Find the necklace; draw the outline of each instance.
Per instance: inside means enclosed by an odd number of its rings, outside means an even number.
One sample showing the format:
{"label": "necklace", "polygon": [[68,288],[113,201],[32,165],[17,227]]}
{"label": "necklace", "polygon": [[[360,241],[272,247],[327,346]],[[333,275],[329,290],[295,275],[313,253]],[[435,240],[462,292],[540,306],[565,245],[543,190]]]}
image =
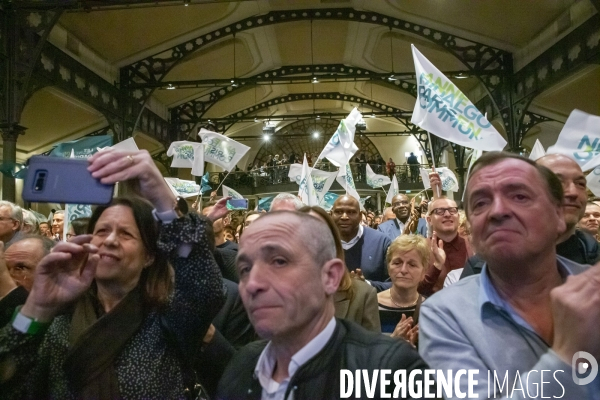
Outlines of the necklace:
{"label": "necklace", "polygon": [[401,308],[405,308],[413,306],[418,302],[419,298],[419,294],[417,292],[417,297],[415,301],[411,304],[406,306],[402,306],[395,302],[392,295],[392,288],[390,288],[389,291],[389,296],[391,301],[396,307]]}

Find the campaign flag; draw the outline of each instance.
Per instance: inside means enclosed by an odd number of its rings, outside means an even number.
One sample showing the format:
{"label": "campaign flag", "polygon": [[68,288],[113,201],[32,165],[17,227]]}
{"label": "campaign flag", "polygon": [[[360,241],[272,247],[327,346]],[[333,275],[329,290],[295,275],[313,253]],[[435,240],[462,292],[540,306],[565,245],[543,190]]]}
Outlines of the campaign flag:
{"label": "campaign flag", "polygon": [[340,167],[338,175],[336,179],[341,186],[345,189],[347,194],[353,197],[360,202],[360,196],[357,191],[353,178],[352,172],[349,164],[347,164],[341,167]]}
{"label": "campaign flag", "polygon": [[[329,172],[313,168],[311,172],[311,178],[316,192],[319,199],[322,199],[325,194],[330,188],[335,180],[338,173],[337,171]],[[292,164],[289,171],[288,176],[292,182],[296,182],[299,186],[302,179],[302,164]]]}
{"label": "campaign flag", "polygon": [[354,142],[355,128],[356,123],[362,118],[361,113],[355,107],[346,118],[341,120],[336,131],[332,136],[319,156],[317,160],[326,158],[334,165],[338,167],[348,163],[350,159],[358,150],[358,148]]}
{"label": "campaign flag", "polygon": [[[445,167],[439,167],[434,171],[439,174],[442,185],[442,190],[449,191],[458,192],[459,188],[458,180],[455,175],[453,171]],[[429,179],[429,174],[434,170],[421,168],[420,171],[423,181],[425,190],[431,188],[431,185]]]}
{"label": "campaign flag", "polygon": [[205,193],[213,189],[212,188],[210,185],[209,176],[209,172],[205,172],[207,173],[203,175],[201,179],[201,193]]}
{"label": "campaign flag", "polygon": [[370,187],[374,188],[381,187],[391,184],[390,178],[384,175],[375,174],[368,163],[366,166],[366,173],[367,183]]}
{"label": "campaign flag", "polygon": [[396,175],[394,174],[391,185],[387,194],[387,196],[385,202],[391,204],[392,204],[393,197],[399,193],[399,187]]}
{"label": "campaign flag", "polygon": [[589,173],[586,177],[586,181],[587,187],[595,196],[600,196],[600,167],[597,167]]}
{"label": "campaign flag", "polygon": [[339,196],[339,195],[332,192],[326,192],[323,197],[319,205],[319,206],[323,208],[324,210],[329,212],[333,207],[334,202],[336,201]]}
{"label": "campaign flag", "polygon": [[204,176],[204,145],[200,144],[194,148],[194,157],[193,157],[191,173],[194,176]]}
{"label": "campaign flag", "polygon": [[317,205],[319,204],[318,196],[313,184],[312,179],[310,172],[310,168],[307,163],[306,154],[304,154],[304,158],[303,163],[299,191],[298,195],[303,203],[310,206]]}
{"label": "campaign flag", "polygon": [[576,109],[572,111],[559,135],[558,139],[555,145],[549,147],[546,154],[564,154],[575,160],[584,171],[592,169],[600,164],[600,116],[592,115]]}
{"label": "campaign flag", "polygon": [[366,196],[368,197],[362,198],[359,200],[360,205],[360,209],[363,210],[365,209],[364,206],[366,202],[371,196]]}
{"label": "campaign flag", "polygon": [[184,198],[196,196],[200,193],[200,186],[195,181],[185,180],[181,180],[177,178],[165,177],[165,180],[175,196],[180,196]]}
{"label": "campaign flag", "polygon": [[[89,158],[100,149],[112,145],[112,137],[108,135],[103,135],[99,136],[95,136],[85,137],[77,140],[58,144],[50,153],[49,155],[54,157],[73,158]],[[74,157],[70,157],[72,153]]]}
{"label": "campaign flag", "polygon": [[233,200],[234,199],[243,199],[243,197],[241,194],[225,185],[222,185],[223,197],[226,197],[231,196]]}
{"label": "campaign flag", "polygon": [[195,153],[195,149],[199,147],[201,148],[203,147],[201,143],[188,141],[176,141],[172,142],[167,151],[166,155],[173,158],[171,165],[172,168],[192,168],[194,164]]}
{"label": "campaign flag", "polygon": [[123,151],[128,151],[132,152],[139,151],[139,149],[133,137],[124,140],[110,147],[113,149]]}
{"label": "campaign flag", "polygon": [[91,205],[83,204],[65,204],[64,219],[64,225],[62,241],[67,241],[66,234],[70,231],[69,227],[72,221],[77,218],[91,217],[92,213]]}
{"label": "campaign flag", "polygon": [[412,123],[441,138],[466,147],[487,151],[502,150],[507,143],[506,141],[487,119],[457,87],[411,44],[415,66],[418,94],[411,120]]}
{"label": "campaign flag", "polygon": [[251,148],[221,134],[207,130],[203,128],[198,132],[204,146],[204,161],[220,166],[226,170],[229,171],[233,170],[242,157],[251,149]]}
{"label": "campaign flag", "polygon": [[274,198],[273,196],[269,196],[271,197],[266,197],[259,199],[257,207],[257,211],[262,212],[262,211],[266,211],[268,212],[271,206],[272,202]]}
{"label": "campaign flag", "polygon": [[539,139],[536,139],[536,141],[528,158],[534,161],[535,161],[545,155],[545,151]]}

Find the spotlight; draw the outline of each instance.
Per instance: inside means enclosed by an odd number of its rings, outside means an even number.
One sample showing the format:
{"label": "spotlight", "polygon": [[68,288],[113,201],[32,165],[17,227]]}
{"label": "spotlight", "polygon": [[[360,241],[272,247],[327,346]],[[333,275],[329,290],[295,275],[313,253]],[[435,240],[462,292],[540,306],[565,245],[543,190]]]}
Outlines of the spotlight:
{"label": "spotlight", "polygon": [[314,132],[313,132],[312,136],[314,137],[312,138],[317,138],[319,137],[319,133],[320,132],[316,131]]}
{"label": "spotlight", "polygon": [[176,88],[173,84],[169,83],[166,88],[167,90],[171,90],[176,89]]}
{"label": "spotlight", "polygon": [[263,137],[264,141],[269,141],[270,139],[270,135],[266,134],[264,134]]}
{"label": "spotlight", "polygon": [[231,79],[231,86],[233,87],[237,87],[239,86],[239,82],[238,84],[234,79]]}
{"label": "spotlight", "polygon": [[190,0],[184,0],[184,6],[187,6],[185,7],[189,6],[190,2]]}
{"label": "spotlight", "polygon": [[376,116],[374,112],[368,117],[372,118],[376,118]]}
{"label": "spotlight", "polygon": [[392,75],[390,75],[387,79],[390,81],[396,81],[399,79],[395,77],[393,73]]}
{"label": "spotlight", "polygon": [[320,115],[317,115],[315,119],[317,120],[317,121],[321,119]]}
{"label": "spotlight", "polygon": [[461,73],[459,74],[454,76],[454,78],[459,79],[465,79],[469,78],[469,76],[465,74]]}
{"label": "spotlight", "polygon": [[313,83],[319,83],[319,81],[317,77],[315,76],[314,76],[311,81]]}

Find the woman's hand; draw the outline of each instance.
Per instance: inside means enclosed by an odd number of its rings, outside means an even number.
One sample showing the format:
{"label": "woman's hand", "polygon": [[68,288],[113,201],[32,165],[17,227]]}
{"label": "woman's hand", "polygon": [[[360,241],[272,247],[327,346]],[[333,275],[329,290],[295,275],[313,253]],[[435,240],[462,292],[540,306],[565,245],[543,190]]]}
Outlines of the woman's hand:
{"label": "woman's hand", "polygon": [[408,341],[409,339],[409,333],[412,327],[413,321],[412,317],[406,318],[406,314],[402,314],[401,319],[395,328],[390,337],[397,338],[401,338]]}
{"label": "woman's hand", "polygon": [[60,242],[53,248],[51,252],[40,261],[36,268],[32,289],[21,312],[25,316],[36,319],[42,322],[47,322],[52,320],[62,307],[78,298],[90,285],[94,278],[99,256],[95,254],[98,250],[96,246],[90,244],[93,235],[78,235],[69,242]]}
{"label": "woman's hand", "polygon": [[445,263],[446,258],[446,254],[443,248],[443,241],[437,238],[437,234],[434,230],[431,242],[431,251],[433,258],[433,263],[436,269],[441,270]]}
{"label": "woman's hand", "polygon": [[90,164],[88,168],[94,178],[98,179],[104,184],[113,184],[120,181],[135,180],[139,183],[138,191],[140,195],[150,201],[158,212],[165,212],[173,209],[175,202],[175,197],[164,180],[160,172],[156,166],[149,153],[145,150],[134,152],[125,152],[111,149],[107,149],[94,154],[89,160]]}
{"label": "woman's hand", "polygon": [[419,328],[418,324],[417,324],[409,330],[407,334],[408,338],[407,340],[414,346],[416,346],[418,340],[418,336]]}
{"label": "woman's hand", "polygon": [[207,216],[212,222],[224,217],[228,214],[229,210],[227,209],[226,204],[228,200],[233,199],[231,198],[233,197],[229,196],[221,199],[215,204],[211,211]]}

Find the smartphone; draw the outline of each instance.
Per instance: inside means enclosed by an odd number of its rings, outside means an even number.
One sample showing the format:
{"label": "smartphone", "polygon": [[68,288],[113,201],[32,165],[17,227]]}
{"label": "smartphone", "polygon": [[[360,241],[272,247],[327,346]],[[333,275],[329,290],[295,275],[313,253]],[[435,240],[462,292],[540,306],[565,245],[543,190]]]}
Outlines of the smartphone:
{"label": "smartphone", "polygon": [[248,199],[231,199],[227,201],[226,206],[228,210],[247,210],[248,208]]}
{"label": "smartphone", "polygon": [[47,156],[33,156],[28,163],[28,169],[23,188],[22,197],[25,201],[34,202],[44,202],[78,204],[109,204],[113,196],[114,185],[105,185],[91,175],[87,168],[89,164],[87,160],[79,159],[71,159]]}

